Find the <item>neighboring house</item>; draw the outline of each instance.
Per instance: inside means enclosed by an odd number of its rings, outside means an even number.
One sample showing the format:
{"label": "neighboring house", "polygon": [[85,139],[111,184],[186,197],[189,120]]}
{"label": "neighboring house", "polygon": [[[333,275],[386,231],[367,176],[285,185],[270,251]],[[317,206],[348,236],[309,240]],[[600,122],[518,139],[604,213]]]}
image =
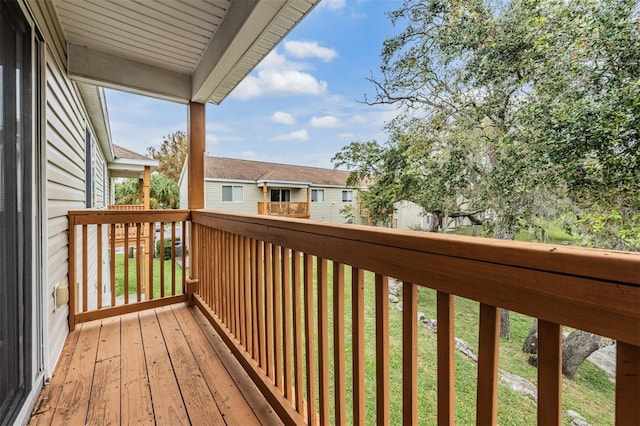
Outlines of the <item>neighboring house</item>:
{"label": "neighboring house", "polygon": [[[357,189],[349,188],[345,185],[350,172],[339,170],[217,157],[205,157],[205,208],[228,212],[271,215],[304,218],[321,221],[345,223],[348,219],[340,210],[350,205],[356,208],[356,197]],[[188,191],[186,178],[188,167],[186,162],[179,182],[182,209],[187,207],[186,195]]]}
{"label": "neighboring house", "polygon": [[[0,225],[2,238],[0,244],[0,424],[25,423],[37,395],[58,361],[69,327],[69,308],[65,292],[69,285],[69,211],[90,208],[106,208],[111,201],[112,179],[119,176],[144,178],[152,161],[115,148],[111,143],[108,114],[102,86],[188,104],[190,113],[203,115],[205,102],[219,103],[314,6],[316,1],[281,2],[259,1],[182,2],[148,3],[103,0],[99,2],[20,0],[2,0],[0,4],[0,105]],[[97,250],[94,243],[87,251]],[[86,268],[96,268],[97,261]]]}

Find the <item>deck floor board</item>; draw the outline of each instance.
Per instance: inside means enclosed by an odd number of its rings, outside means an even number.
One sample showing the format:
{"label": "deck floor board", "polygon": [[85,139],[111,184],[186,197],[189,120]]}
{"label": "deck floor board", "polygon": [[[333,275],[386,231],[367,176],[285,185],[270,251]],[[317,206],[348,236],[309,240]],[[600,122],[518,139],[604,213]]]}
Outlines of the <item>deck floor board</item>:
{"label": "deck floor board", "polygon": [[43,389],[33,412],[30,424],[67,424],[72,425],[131,424],[136,423],[181,425],[220,424],[235,425],[276,424],[281,423],[269,405],[233,357],[204,317],[197,309],[177,304],[169,307],[159,308],[81,324],[68,337],[50,383]]}

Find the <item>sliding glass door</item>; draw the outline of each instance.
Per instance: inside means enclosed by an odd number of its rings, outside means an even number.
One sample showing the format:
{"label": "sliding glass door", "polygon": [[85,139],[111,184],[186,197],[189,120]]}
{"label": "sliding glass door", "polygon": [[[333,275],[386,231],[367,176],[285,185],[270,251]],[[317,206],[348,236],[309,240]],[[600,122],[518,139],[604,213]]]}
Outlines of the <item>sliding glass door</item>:
{"label": "sliding glass door", "polygon": [[16,2],[1,0],[0,5],[0,107],[2,114],[0,121],[0,424],[12,423],[31,387],[31,341],[32,236],[32,148],[33,144],[32,127],[32,53],[31,30]]}

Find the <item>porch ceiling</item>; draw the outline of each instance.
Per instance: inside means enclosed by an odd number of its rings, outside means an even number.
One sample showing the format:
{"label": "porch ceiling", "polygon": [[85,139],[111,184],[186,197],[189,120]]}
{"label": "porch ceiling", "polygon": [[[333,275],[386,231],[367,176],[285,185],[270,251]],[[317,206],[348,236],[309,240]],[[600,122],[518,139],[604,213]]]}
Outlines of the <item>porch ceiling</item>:
{"label": "porch ceiling", "polygon": [[73,80],[185,103],[189,101],[220,103],[236,86],[320,0],[150,0],[144,1],[122,0],[52,0],[67,46],[67,66],[69,75]]}

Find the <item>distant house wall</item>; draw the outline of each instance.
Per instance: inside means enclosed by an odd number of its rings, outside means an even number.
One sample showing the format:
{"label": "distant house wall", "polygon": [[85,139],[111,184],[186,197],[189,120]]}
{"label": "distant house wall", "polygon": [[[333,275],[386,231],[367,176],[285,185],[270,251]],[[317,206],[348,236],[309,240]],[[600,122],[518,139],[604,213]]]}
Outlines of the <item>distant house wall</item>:
{"label": "distant house wall", "polygon": [[413,202],[405,201],[394,203],[394,210],[393,227],[399,229],[406,230],[414,228],[421,228],[426,229],[431,218],[430,215],[425,215],[423,208]]}
{"label": "distant house wall", "polygon": [[[310,208],[312,220],[341,223],[346,223],[347,221],[346,217],[340,213],[340,210],[347,205],[354,205],[355,203],[356,190],[347,189],[345,188],[315,186],[311,188],[324,190],[324,202],[311,202]],[[342,202],[343,191],[353,191],[353,202]]]}
{"label": "distant house wall", "polygon": [[188,207],[188,161],[186,160],[183,166],[182,172],[181,172],[178,183],[180,204],[179,205],[180,209],[187,209]]}
{"label": "distant house wall", "polygon": [[[232,181],[209,179],[205,180],[205,208],[215,210],[232,213],[258,214],[258,202],[263,202],[263,189],[254,182]],[[354,202],[342,202],[342,191],[348,189],[342,188],[315,186],[311,189],[324,191],[324,202],[310,202],[311,219],[320,221],[346,223],[346,217],[340,213],[340,209],[347,205],[355,203],[356,190],[348,190],[352,191]],[[243,190],[243,201],[222,202],[222,189],[223,185],[242,186]],[[288,188],[284,186],[268,186],[269,190],[274,189],[290,189],[291,202],[307,202],[307,188]],[[180,186],[181,196],[186,187],[183,179]],[[270,201],[270,192],[266,198]],[[184,206],[181,200],[181,209]]]}

